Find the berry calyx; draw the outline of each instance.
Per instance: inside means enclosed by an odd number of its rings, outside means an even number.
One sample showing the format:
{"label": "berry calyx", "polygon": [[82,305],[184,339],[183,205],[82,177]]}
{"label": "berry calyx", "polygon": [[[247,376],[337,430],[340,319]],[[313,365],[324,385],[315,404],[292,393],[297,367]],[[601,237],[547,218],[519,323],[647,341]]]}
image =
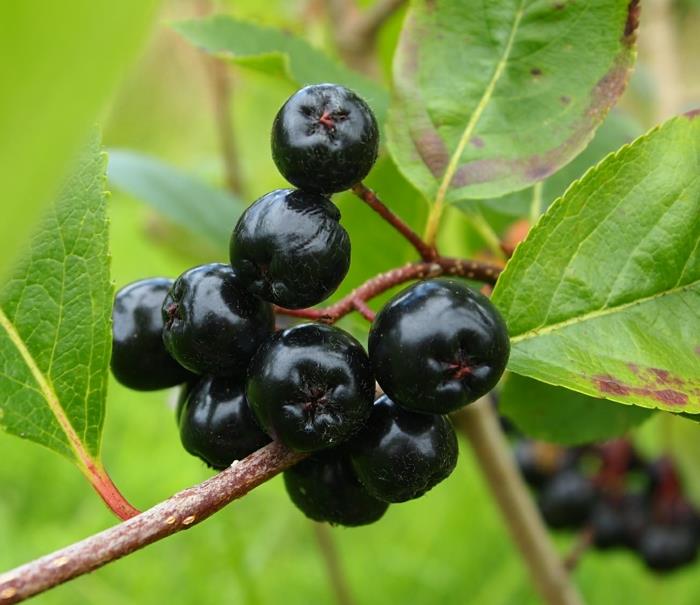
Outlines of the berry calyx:
{"label": "berry calyx", "polygon": [[450,475],[456,465],[458,454],[457,440],[453,426],[447,416],[412,412],[401,407],[383,395],[375,403],[366,425],[348,446],[353,467],[359,480],[371,495],[386,502],[401,502],[420,497]]}
{"label": "berry calyx", "polygon": [[168,351],[181,365],[198,374],[223,375],[244,378],[250,360],[260,344],[273,331],[274,323],[272,310],[269,304],[249,293],[235,272],[229,265],[213,263],[195,267],[185,272],[175,281],[165,299],[162,307],[163,327],[163,340]]}
{"label": "berry calyx", "polygon": [[327,194],[342,191],[361,181],[369,172],[377,158],[379,133],[375,117],[367,103],[351,90],[336,84],[318,84],[304,87],[292,95],[280,109],[273,123],[271,139],[273,160],[281,173],[290,183],[304,190]]}
{"label": "berry calyx", "polygon": [[271,192],[258,199],[243,213],[234,229],[230,243],[230,263],[252,293],[270,302],[286,308],[301,308],[311,306],[324,300],[334,292],[347,274],[350,264],[350,240],[346,230],[339,224],[340,212],[330,200],[318,194],[288,189],[280,189]]}
{"label": "berry calyx", "polygon": [[166,388],[178,385],[192,379],[192,374],[175,361],[166,350],[162,340],[163,322],[161,314],[161,306],[174,280],[166,278],[151,278],[137,281],[123,287],[116,294],[112,312],[113,330],[111,370],[118,382],[131,389],[148,391]]}
{"label": "berry calyx", "polygon": [[360,483],[355,475],[347,457],[335,451],[328,451],[315,454],[284,472],[284,480],[287,491],[292,502],[309,518],[318,521],[347,526],[358,526],[373,523],[383,516],[389,505],[371,496]]}
{"label": "berry calyx", "polygon": [[495,306],[486,297],[462,284],[452,280],[435,279],[418,283],[401,292],[388,302],[376,317],[369,336],[369,354],[377,381],[387,395],[405,407],[418,411],[444,414],[458,409],[474,401],[488,392],[496,385],[506,367],[510,347],[506,326]]}
{"label": "berry calyx", "polygon": [[203,378],[190,389],[181,411],[179,421],[180,435],[183,446],[189,453],[200,458],[213,468],[220,470],[230,466],[234,460],[240,460],[269,443],[271,438],[258,427],[245,398],[244,383],[227,378],[207,376]]}
{"label": "berry calyx", "polygon": [[302,324],[277,333],[261,346],[250,364],[247,388],[247,398],[259,424],[273,437],[292,449],[299,451],[313,451],[340,444],[362,427],[370,412],[375,390],[368,357],[361,345],[349,334],[337,328],[315,324]]}

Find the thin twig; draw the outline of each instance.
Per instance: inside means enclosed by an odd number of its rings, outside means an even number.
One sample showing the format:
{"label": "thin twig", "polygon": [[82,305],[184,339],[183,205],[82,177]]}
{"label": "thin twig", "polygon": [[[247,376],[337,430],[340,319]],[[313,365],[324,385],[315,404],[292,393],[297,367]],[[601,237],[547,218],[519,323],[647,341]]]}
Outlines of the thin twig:
{"label": "thin twig", "polygon": [[359,183],[352,187],[352,192],[376,212],[408,241],[409,241],[420,255],[422,259],[427,261],[435,259],[438,255],[436,248],[425,243],[416,232],[415,232],[397,215],[386,206],[378,197],[375,192],[368,188],[363,183]]}
{"label": "thin twig", "polygon": [[579,533],[570,551],[564,559],[564,566],[568,572],[572,572],[576,567],[581,558],[593,544],[593,531],[591,528],[587,528]]}
{"label": "thin twig", "polygon": [[335,304],[323,308],[301,309],[287,309],[280,307],[275,307],[275,312],[280,315],[285,315],[329,323],[334,323],[346,315],[358,309],[358,302],[365,302],[396,286],[409,281],[437,277],[442,275],[457,276],[472,279],[494,285],[501,270],[499,266],[473,260],[439,257],[433,261],[412,263],[378,275],[370,279]]}
{"label": "thin twig", "polygon": [[364,301],[357,299],[353,301],[354,308],[367,320],[371,323],[376,319],[376,314]]}
{"label": "thin twig", "polygon": [[520,551],[533,579],[536,588],[547,605],[581,605],[582,601],[549,537],[548,532],[516,467],[513,456],[498,423],[496,414],[487,398],[483,398],[453,416],[456,426],[468,437],[479,464],[513,538]]}
{"label": "thin twig", "polygon": [[0,605],[6,605],[19,602],[98,568],[170,535],[196,525],[235,499],[242,497],[251,490],[302,459],[304,454],[292,452],[277,442],[273,442],[213,477],[196,486],[187,489],[146,511],[118,525],[72,545],[0,575]]}
{"label": "thin twig", "polygon": [[338,552],[329,528],[326,524],[313,522],[313,527],[320,553],[326,566],[332,589],[338,605],[354,605],[354,599],[353,599],[343,570]]}

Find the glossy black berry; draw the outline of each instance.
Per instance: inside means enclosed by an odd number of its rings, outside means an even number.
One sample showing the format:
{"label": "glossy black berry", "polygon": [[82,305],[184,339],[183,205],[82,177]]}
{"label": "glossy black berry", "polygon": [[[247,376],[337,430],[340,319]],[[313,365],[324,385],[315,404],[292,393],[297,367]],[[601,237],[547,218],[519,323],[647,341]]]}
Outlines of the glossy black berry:
{"label": "glossy black berry", "polygon": [[285,486],[292,501],[306,516],[314,520],[347,526],[357,526],[373,523],[383,516],[389,505],[371,496],[359,482],[347,458],[334,450],[315,454],[291,468],[284,473]]}
{"label": "glossy black berry", "polygon": [[112,315],[113,323],[113,334],[111,368],[116,379],[122,384],[132,389],[141,390],[155,390],[175,386],[188,380],[193,376],[172,358],[166,350],[162,340],[163,322],[161,311],[162,304],[173,281],[166,278],[154,278],[142,280],[129,284],[118,291],[115,298]]}
{"label": "glossy black berry", "polygon": [[514,453],[518,467],[526,482],[533,487],[542,487],[550,478],[573,462],[573,457],[568,449],[553,444],[521,438],[514,446]]}
{"label": "glossy black berry", "polygon": [[377,381],[386,394],[405,407],[418,411],[436,413],[448,413],[476,400],[494,387],[505,369],[509,354],[509,340],[505,324],[495,306],[483,295],[456,281],[439,279],[421,282],[401,292],[387,303],[377,316],[369,335],[369,354]]}
{"label": "glossy black berry", "polygon": [[553,477],[540,494],[538,503],[542,514],[546,522],[550,527],[559,528],[578,529],[586,523],[591,515],[597,496],[595,488],[592,481],[574,469],[568,469]]}
{"label": "glossy black berry", "polygon": [[268,301],[287,308],[301,308],[311,306],[324,300],[337,289],[349,269],[351,248],[348,233],[339,223],[340,212],[330,200],[318,194],[288,189],[280,189],[267,194],[256,201],[241,216],[233,232],[230,243],[230,263],[244,281],[251,292]]}
{"label": "glossy black berry", "polygon": [[191,388],[181,412],[180,423],[180,435],[183,446],[190,453],[200,458],[213,468],[222,469],[230,466],[233,461],[242,459],[270,442],[268,435],[259,428],[246,401],[243,382],[227,378],[207,376],[203,378]]}
{"label": "glossy black berry", "polygon": [[193,268],[185,272],[175,281],[163,303],[162,312],[164,325],[163,340],[168,351],[181,365],[198,374],[224,375],[232,378],[245,376],[249,361],[263,340],[272,333],[274,325],[273,313],[269,304],[249,293],[235,272],[227,265],[214,263]]}
{"label": "glossy black berry", "polygon": [[303,324],[277,333],[263,344],[251,362],[247,387],[247,395],[251,408],[260,424],[269,434],[294,450],[312,451],[336,445],[346,440],[364,424],[371,411],[375,385],[372,376],[368,357],[360,343],[347,333],[337,328],[316,324]]}
{"label": "glossy black berry", "polygon": [[367,424],[348,446],[353,467],[360,481],[371,495],[386,502],[401,502],[420,497],[450,475],[456,465],[458,454],[457,439],[450,420],[445,416],[412,412],[396,404],[385,395],[375,402]]}
{"label": "glossy black berry", "polygon": [[329,194],[347,189],[362,180],[370,171],[377,157],[379,134],[377,123],[372,111],[363,99],[345,87],[333,84],[319,84],[302,88],[289,98],[279,111],[273,123],[271,140],[273,160],[284,177],[295,186],[305,190]]}
{"label": "glossy black berry", "polygon": [[674,570],[690,563],[697,557],[698,547],[698,540],[695,532],[684,524],[660,525],[655,524],[646,528],[640,540],[638,549],[647,567],[658,572],[666,572]]}

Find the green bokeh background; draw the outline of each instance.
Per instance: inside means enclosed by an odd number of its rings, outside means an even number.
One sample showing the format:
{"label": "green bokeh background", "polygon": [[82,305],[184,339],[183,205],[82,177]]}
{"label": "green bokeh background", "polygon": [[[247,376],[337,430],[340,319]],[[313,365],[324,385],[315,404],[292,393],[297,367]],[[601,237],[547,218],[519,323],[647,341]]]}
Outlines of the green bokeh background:
{"label": "green bokeh background", "polygon": [[[330,604],[335,602],[310,523],[288,502],[279,477],[199,526],[151,546],[101,570],[38,597],[34,602],[54,605],[143,603]],[[356,603],[526,604],[539,602],[466,444],[462,443],[459,466],[451,477],[421,500],[392,507],[379,523],[362,529],[331,529]],[[104,145],[148,152],[216,184],[223,182],[215,128],[201,57],[166,26],[170,20],[196,15],[201,3],[181,0],[164,3],[145,49],[102,113]],[[108,527],[115,521],[80,474],[69,463],[45,449],[0,433],[0,570],[10,568]],[[145,508],[210,475],[202,463],[184,453],[179,443],[172,411],[174,393],[133,393],[111,382],[102,454],[114,481],[137,507]],[[170,224],[138,201],[115,191],[111,199],[113,274],[116,286],[147,276],[176,275],[197,262],[225,260],[225,254]],[[589,603],[653,603],[694,604],[700,602],[700,564],[662,579],[647,573],[636,556],[623,552],[601,554],[587,553],[573,575]],[[268,139],[269,125],[279,104],[292,92],[287,83],[237,68],[233,73],[233,120],[248,202],[283,183],[270,159]],[[353,267],[345,288],[350,288],[366,276],[410,259],[410,252],[364,208],[343,197],[339,202],[354,244]],[[329,38],[318,2],[232,0],[218,4],[217,10],[302,34],[315,45],[328,46]],[[661,436],[679,454],[690,490],[696,496],[700,482],[694,462],[700,454],[695,423],[659,415],[641,429],[638,442],[650,453],[658,452]],[[700,13],[697,2],[678,2],[675,15],[687,101],[700,98],[699,43]],[[423,203],[386,159],[374,176],[417,228],[426,217]],[[654,82],[645,68],[645,57],[654,45],[642,46],[640,67],[622,105],[645,125],[654,123]],[[443,243],[446,251],[467,252],[481,244],[459,213],[452,213]],[[397,16],[382,31],[379,59],[386,74],[401,18]],[[555,539],[564,553],[574,538],[558,534]]]}

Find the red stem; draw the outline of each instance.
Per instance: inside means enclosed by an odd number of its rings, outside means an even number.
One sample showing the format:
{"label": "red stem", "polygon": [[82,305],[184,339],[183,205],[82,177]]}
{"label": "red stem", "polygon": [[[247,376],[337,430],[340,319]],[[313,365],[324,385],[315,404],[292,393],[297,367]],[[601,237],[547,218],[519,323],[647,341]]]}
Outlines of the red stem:
{"label": "red stem", "polygon": [[335,304],[326,307],[314,309],[287,309],[280,307],[275,307],[275,311],[279,314],[328,323],[334,323],[354,310],[358,310],[369,319],[369,314],[365,315],[366,302],[393,287],[412,280],[431,278],[442,275],[459,276],[491,284],[495,284],[501,270],[498,266],[477,261],[439,257],[431,262],[416,262],[378,275],[370,279]]}
{"label": "red stem", "polygon": [[385,204],[380,201],[375,192],[368,188],[362,183],[358,183],[351,189],[354,194],[363,201],[382,217],[387,222],[397,230],[404,238],[410,242],[420,255],[421,258],[426,261],[435,260],[438,256],[437,250],[423,241],[420,236],[416,233],[399,217],[388,208]]}
{"label": "red stem", "polygon": [[131,505],[120,492],[104,468],[93,464],[89,464],[87,471],[90,482],[93,487],[109,508],[116,516],[122,520],[127,520],[141,513],[140,511]]}

